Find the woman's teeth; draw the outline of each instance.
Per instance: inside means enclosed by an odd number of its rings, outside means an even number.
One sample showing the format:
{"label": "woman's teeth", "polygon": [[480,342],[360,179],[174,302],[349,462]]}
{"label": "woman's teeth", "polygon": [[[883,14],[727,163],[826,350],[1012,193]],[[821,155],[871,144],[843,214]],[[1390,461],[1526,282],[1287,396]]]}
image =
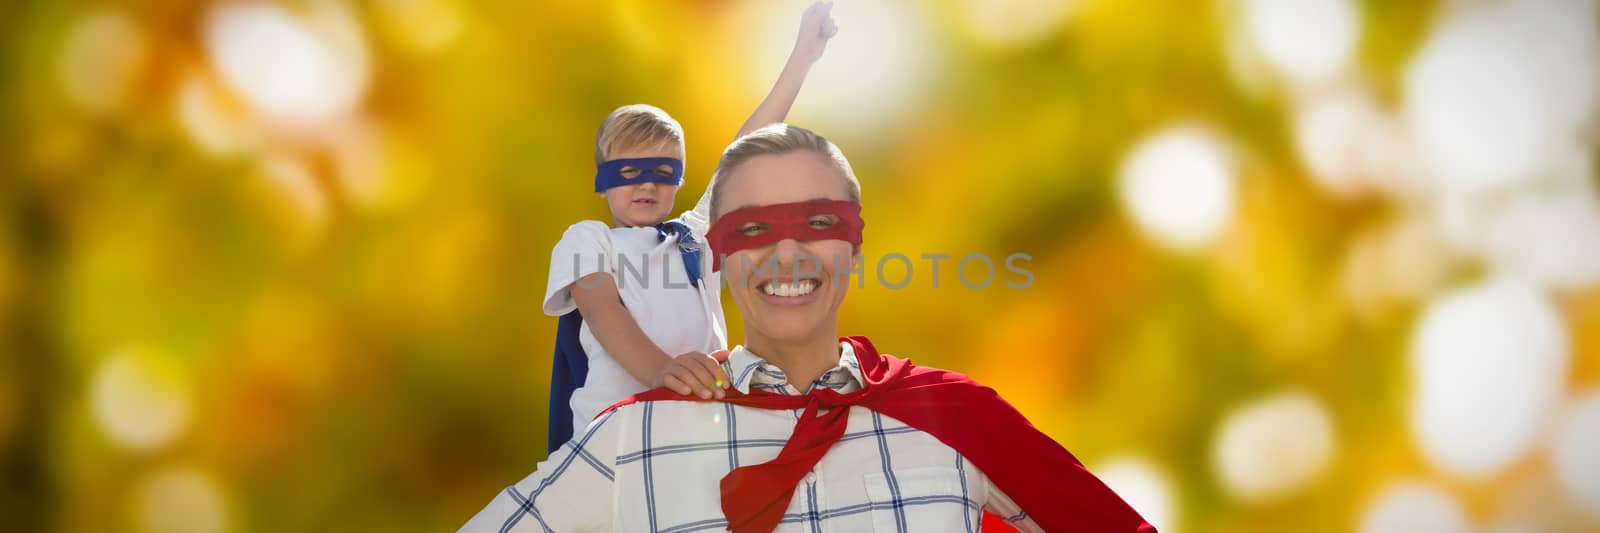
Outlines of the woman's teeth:
{"label": "woman's teeth", "polygon": [[760,289],[766,294],[783,297],[789,297],[802,296],[810,293],[816,288],[818,284],[815,280],[806,279],[792,282],[774,282],[763,284]]}

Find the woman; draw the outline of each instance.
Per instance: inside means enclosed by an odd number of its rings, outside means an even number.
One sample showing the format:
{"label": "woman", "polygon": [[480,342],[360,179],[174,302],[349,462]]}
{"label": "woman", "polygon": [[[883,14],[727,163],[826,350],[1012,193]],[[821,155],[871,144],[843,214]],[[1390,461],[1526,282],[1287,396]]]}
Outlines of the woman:
{"label": "woman", "polygon": [[707,235],[744,323],[746,344],[716,355],[732,383],[724,398],[703,399],[656,388],[612,407],[531,475],[507,489],[466,525],[466,531],[703,530],[974,531],[985,511],[984,526],[1006,524],[1027,531],[1154,531],[1139,515],[992,391],[956,373],[911,365],[908,361],[880,354],[865,337],[837,337],[837,312],[847,292],[846,276],[859,257],[862,234],[860,190],[850,165],[835,146],[809,130],[780,124],[759,129],[727,148],[713,179],[712,226]]}

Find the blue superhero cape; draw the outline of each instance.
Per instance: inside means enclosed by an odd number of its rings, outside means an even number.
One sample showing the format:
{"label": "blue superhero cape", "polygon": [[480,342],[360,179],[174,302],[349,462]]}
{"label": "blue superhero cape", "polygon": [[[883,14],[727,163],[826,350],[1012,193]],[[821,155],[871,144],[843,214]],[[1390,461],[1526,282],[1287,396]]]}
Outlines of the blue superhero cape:
{"label": "blue superhero cape", "polygon": [[588,358],[579,340],[583,318],[578,310],[574,310],[560,317],[556,337],[551,384],[548,451],[553,452],[572,438],[573,425],[570,401],[573,392],[584,385],[588,370]]}

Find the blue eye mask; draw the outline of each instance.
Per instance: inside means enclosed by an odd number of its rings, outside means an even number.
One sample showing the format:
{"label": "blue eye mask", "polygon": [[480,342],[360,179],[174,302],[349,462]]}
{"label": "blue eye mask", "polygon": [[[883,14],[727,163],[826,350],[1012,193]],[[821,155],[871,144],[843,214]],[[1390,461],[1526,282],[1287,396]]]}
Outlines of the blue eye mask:
{"label": "blue eye mask", "polygon": [[[595,192],[601,192],[616,187],[651,182],[666,185],[683,185],[683,164],[680,159],[664,157],[649,158],[617,159],[607,161],[599,165],[595,178]],[[636,177],[629,179],[622,175],[623,167],[631,167],[641,171]],[[655,171],[662,165],[670,166],[671,174],[663,176]]]}

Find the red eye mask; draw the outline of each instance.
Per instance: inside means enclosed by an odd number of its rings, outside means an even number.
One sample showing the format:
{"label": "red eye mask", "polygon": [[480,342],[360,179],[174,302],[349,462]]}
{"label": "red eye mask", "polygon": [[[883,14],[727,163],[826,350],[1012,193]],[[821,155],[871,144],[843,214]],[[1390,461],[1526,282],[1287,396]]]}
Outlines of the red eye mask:
{"label": "red eye mask", "polygon": [[841,240],[857,245],[861,244],[864,222],[860,216],[861,205],[857,202],[840,200],[815,200],[810,201],[768,205],[736,210],[721,216],[709,229],[707,237],[713,253],[713,271],[719,271],[722,257],[747,249],[763,247],[788,238],[803,241],[826,240]]}

